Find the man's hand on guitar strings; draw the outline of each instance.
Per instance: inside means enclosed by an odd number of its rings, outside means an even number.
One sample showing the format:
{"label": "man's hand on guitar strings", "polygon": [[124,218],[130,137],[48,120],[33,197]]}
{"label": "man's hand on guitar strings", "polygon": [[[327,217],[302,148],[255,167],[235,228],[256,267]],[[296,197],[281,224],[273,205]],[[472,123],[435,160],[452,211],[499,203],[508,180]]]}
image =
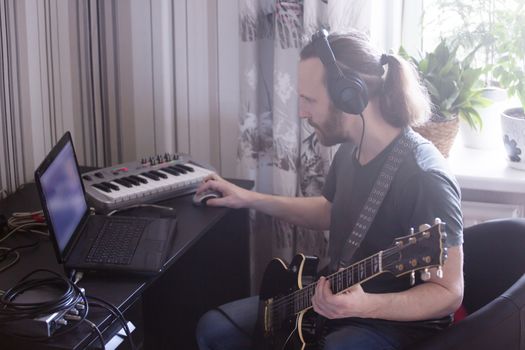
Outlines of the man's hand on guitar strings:
{"label": "man's hand on guitar strings", "polygon": [[372,317],[375,307],[368,293],[365,293],[360,284],[355,285],[342,294],[333,294],[330,287],[330,281],[322,276],[317,283],[315,293],[312,299],[312,303],[314,311],[323,316],[329,319],[352,317]]}

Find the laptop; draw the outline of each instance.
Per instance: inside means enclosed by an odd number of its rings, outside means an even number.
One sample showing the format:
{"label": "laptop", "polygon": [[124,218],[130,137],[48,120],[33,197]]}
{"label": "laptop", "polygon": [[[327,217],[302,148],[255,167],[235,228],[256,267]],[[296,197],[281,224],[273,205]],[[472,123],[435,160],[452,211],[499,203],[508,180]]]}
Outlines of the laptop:
{"label": "laptop", "polygon": [[50,234],[58,260],[66,269],[102,271],[117,271],[146,274],[154,274],[162,270],[176,229],[176,218],[166,218],[91,215],[79,169],[70,133],[67,131],[46,157],[35,172],[35,179],[43,211],[47,221]]}

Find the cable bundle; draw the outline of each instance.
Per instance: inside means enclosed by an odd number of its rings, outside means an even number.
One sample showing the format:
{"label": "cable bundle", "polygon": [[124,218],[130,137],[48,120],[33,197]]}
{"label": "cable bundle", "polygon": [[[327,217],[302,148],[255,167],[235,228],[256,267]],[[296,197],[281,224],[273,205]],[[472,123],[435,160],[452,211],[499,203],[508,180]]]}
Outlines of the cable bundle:
{"label": "cable bundle", "polygon": [[[63,276],[53,271],[45,269],[37,269],[25,276],[13,287],[0,296],[0,332],[17,337],[26,338],[37,341],[48,339],[48,337],[36,336],[30,336],[13,333],[12,328],[8,330],[6,326],[12,323],[23,320],[36,318],[49,315],[58,312],[71,310],[78,304],[84,305],[84,309],[78,310],[79,318],[73,325],[69,325],[62,328],[55,332],[52,337],[61,335],[69,332],[79,326],[82,322],[86,322],[96,333],[103,350],[105,346],[104,340],[101,332],[96,325],[87,318],[90,305],[102,308],[106,310],[121,323],[125,333],[129,340],[131,349],[134,350],[135,348],[127,322],[123,315],[117,307],[95,296],[86,296],[83,290],[75,283],[79,282],[83,275],[80,271],[76,273],[74,282]],[[25,292],[43,287],[53,287],[59,290],[59,296],[54,299],[40,302],[27,303],[15,302],[17,297]],[[51,274],[51,276],[38,278],[34,276],[43,273]]]}
{"label": "cable bundle", "polygon": [[[0,298],[0,331],[4,331],[2,327],[14,322],[27,319],[32,319],[52,314],[56,312],[67,310],[74,308],[77,303],[82,303],[86,306],[81,315],[81,320],[84,320],[88,312],[88,305],[86,297],[80,288],[63,276],[53,271],[44,269],[37,269],[25,276],[13,287],[5,292]],[[41,302],[23,303],[15,300],[18,296],[28,291],[44,287],[55,287],[59,292],[59,296],[53,299]],[[80,322],[75,325],[67,328],[62,331],[57,331],[55,335],[63,334],[75,328]],[[39,278],[33,276],[42,273],[52,274],[51,276]],[[10,331],[5,333],[17,336],[23,336]],[[47,337],[28,337],[35,339],[44,339]]]}
{"label": "cable bundle", "polygon": [[[47,229],[46,221],[42,211],[28,212],[15,212],[7,221],[7,226],[9,230],[7,234],[0,238],[0,243],[6,240],[18,231],[24,231],[36,233],[48,236],[49,234],[46,229],[44,232],[41,228]],[[13,257],[5,265],[0,267],[0,272],[4,271],[18,262],[20,258],[19,249],[34,247],[38,245],[40,241],[34,241],[31,243],[13,247],[0,247],[0,263],[4,261],[9,256]]]}

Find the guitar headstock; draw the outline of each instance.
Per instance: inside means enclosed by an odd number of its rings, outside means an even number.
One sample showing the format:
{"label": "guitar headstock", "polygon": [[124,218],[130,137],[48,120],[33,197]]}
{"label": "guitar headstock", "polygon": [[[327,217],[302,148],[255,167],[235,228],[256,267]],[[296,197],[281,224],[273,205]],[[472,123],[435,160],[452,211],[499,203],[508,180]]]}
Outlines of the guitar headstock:
{"label": "guitar headstock", "polygon": [[436,267],[441,267],[444,263],[447,257],[447,249],[444,245],[446,237],[445,229],[445,224],[436,218],[433,226],[425,225],[420,226],[420,231],[402,237],[396,238],[392,246],[382,252],[382,270],[391,272],[397,277],[414,271]]}

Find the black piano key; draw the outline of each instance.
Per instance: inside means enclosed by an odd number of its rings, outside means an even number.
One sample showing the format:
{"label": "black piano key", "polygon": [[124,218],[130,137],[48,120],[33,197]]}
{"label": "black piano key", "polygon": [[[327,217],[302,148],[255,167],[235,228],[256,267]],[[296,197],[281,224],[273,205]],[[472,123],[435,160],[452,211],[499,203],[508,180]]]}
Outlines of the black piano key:
{"label": "black piano key", "polygon": [[194,172],[195,170],[194,168],[189,166],[190,165],[184,164],[178,164],[178,166],[190,172]]}
{"label": "black piano key", "polygon": [[151,170],[150,173],[152,173],[157,176],[164,179],[167,179],[168,176],[165,174],[161,172],[155,170]]}
{"label": "black piano key", "polygon": [[187,174],[185,173],[189,172],[178,164],[174,165],[175,168],[177,168],[177,170],[183,174]]}
{"label": "black piano key", "polygon": [[102,184],[108,187],[112,190],[118,191],[121,189],[118,186],[109,182],[103,182]]}
{"label": "black piano key", "polygon": [[101,183],[96,183],[98,184],[93,184],[92,186],[105,192],[110,193],[111,191],[111,189],[107,186],[106,186]]}
{"label": "black piano key", "polygon": [[148,182],[145,178],[135,175],[131,175],[130,177],[143,184],[147,184]]}
{"label": "black piano key", "polygon": [[156,181],[159,181],[160,178],[154,174],[149,172],[145,172],[141,173],[141,175]]}
{"label": "black piano key", "polygon": [[112,180],[123,186],[128,187],[126,188],[131,188],[132,186],[133,185],[129,182],[124,180],[125,179],[119,178],[114,180]]}
{"label": "black piano key", "polygon": [[126,176],[128,177],[124,177],[123,179],[129,182],[135,186],[139,186],[140,184],[140,182],[132,178],[130,177],[132,176]]}
{"label": "black piano key", "polygon": [[173,166],[169,166],[168,169],[169,169],[173,172],[175,176],[179,176],[181,173],[179,169]]}
{"label": "black piano key", "polygon": [[173,170],[168,167],[160,169],[162,171],[170,174],[174,176],[178,176],[179,174],[179,173]]}

